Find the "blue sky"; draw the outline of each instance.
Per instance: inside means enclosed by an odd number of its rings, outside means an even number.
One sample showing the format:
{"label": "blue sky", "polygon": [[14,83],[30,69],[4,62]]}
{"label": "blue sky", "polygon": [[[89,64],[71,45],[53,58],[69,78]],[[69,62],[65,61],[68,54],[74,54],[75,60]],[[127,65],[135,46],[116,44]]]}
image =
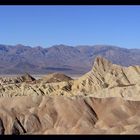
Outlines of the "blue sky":
{"label": "blue sky", "polygon": [[6,44],[12,45],[19,44],[28,45],[33,47],[37,46],[48,47],[58,44],[63,44],[75,46],[78,45],[92,45],[101,44],[110,45],[114,45],[126,48],[140,48],[140,6],[105,6],[107,5],[101,6],[75,6],[77,5],[69,6],[59,6],[61,5],[55,6],[46,5],[38,6],[14,6],[0,6],[0,44]]}

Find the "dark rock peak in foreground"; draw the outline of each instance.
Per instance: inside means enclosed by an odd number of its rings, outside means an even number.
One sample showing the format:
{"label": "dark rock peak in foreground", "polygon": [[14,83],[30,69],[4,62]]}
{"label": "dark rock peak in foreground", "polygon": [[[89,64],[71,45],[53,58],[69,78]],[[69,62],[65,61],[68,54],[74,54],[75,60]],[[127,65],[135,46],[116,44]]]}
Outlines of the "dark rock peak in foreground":
{"label": "dark rock peak in foreground", "polygon": [[35,81],[36,79],[27,73],[26,73],[22,76],[21,77],[23,81],[25,81],[32,82],[30,81]]}

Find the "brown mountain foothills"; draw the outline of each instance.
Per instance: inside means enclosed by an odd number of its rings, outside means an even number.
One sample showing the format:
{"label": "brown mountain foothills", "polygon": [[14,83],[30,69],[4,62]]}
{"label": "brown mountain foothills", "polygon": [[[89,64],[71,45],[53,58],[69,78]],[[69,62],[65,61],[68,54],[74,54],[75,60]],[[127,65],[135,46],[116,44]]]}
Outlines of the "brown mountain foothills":
{"label": "brown mountain foothills", "polygon": [[76,47],[61,44],[59,45],[55,45],[48,48],[44,48],[39,46],[37,47],[33,47],[21,45],[20,44],[18,45],[13,46],[7,45],[0,45],[0,73],[1,75],[6,74],[23,74],[26,72],[28,73],[37,75],[38,74],[43,74],[55,72],[61,72],[67,75],[82,75],[88,72],[92,67],[94,61],[97,56],[101,56],[111,61],[112,63],[117,64],[124,66],[140,65],[140,49],[131,49],[121,48],[116,46],[106,45],[97,45],[89,46],[85,45],[81,46],[74,46]]}
{"label": "brown mountain foothills", "polygon": [[16,77],[1,77],[0,80],[0,134],[69,134],[140,134],[140,65],[126,67],[111,63],[111,62],[104,58],[99,56],[95,58],[94,64],[91,70],[87,73],[77,79],[73,79],[61,73],[56,73],[48,74],[39,79],[36,79],[27,73],[24,75]]}

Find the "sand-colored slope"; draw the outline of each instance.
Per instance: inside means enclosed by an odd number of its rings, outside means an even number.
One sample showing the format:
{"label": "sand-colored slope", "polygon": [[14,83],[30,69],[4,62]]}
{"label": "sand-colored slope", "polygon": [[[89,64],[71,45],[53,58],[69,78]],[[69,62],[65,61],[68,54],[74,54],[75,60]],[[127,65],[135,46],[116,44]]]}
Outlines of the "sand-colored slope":
{"label": "sand-colored slope", "polygon": [[[16,134],[21,133],[19,134],[28,133],[46,133],[44,134],[51,133],[69,133],[74,129],[78,129],[82,128],[84,129],[88,128],[89,129],[93,128],[96,121],[97,121],[97,117],[96,115],[91,109],[88,105],[86,105],[85,101],[81,99],[76,99],[78,100],[62,97],[57,97],[37,96],[34,97],[28,96],[24,97],[4,98],[0,98],[0,118],[1,122],[2,122],[0,127],[3,128],[4,134]],[[81,107],[82,104],[82,109]]]}
{"label": "sand-colored slope", "polygon": [[80,97],[70,98],[57,96],[53,97],[45,96],[30,96],[22,97],[18,97],[10,98],[0,98],[0,134],[126,134],[124,133],[133,134],[140,133],[140,118],[139,120],[140,114],[140,101],[127,101],[120,98],[109,98],[101,99],[89,97],[84,98]]}

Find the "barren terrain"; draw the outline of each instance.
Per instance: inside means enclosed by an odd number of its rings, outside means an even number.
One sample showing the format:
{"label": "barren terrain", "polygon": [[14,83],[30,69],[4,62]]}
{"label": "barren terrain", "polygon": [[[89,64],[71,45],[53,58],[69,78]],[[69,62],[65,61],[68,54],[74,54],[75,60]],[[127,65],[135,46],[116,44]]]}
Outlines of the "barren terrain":
{"label": "barren terrain", "polygon": [[140,132],[140,85],[140,66],[137,65],[135,66],[124,67],[119,65],[113,64],[109,61],[101,57],[97,57],[94,62],[92,69],[87,73],[77,78],[76,79],[65,75],[61,73],[55,73],[46,75],[42,75],[37,78],[26,73],[25,75],[11,76],[6,77],[4,76],[0,78],[0,134],[139,134]]}

